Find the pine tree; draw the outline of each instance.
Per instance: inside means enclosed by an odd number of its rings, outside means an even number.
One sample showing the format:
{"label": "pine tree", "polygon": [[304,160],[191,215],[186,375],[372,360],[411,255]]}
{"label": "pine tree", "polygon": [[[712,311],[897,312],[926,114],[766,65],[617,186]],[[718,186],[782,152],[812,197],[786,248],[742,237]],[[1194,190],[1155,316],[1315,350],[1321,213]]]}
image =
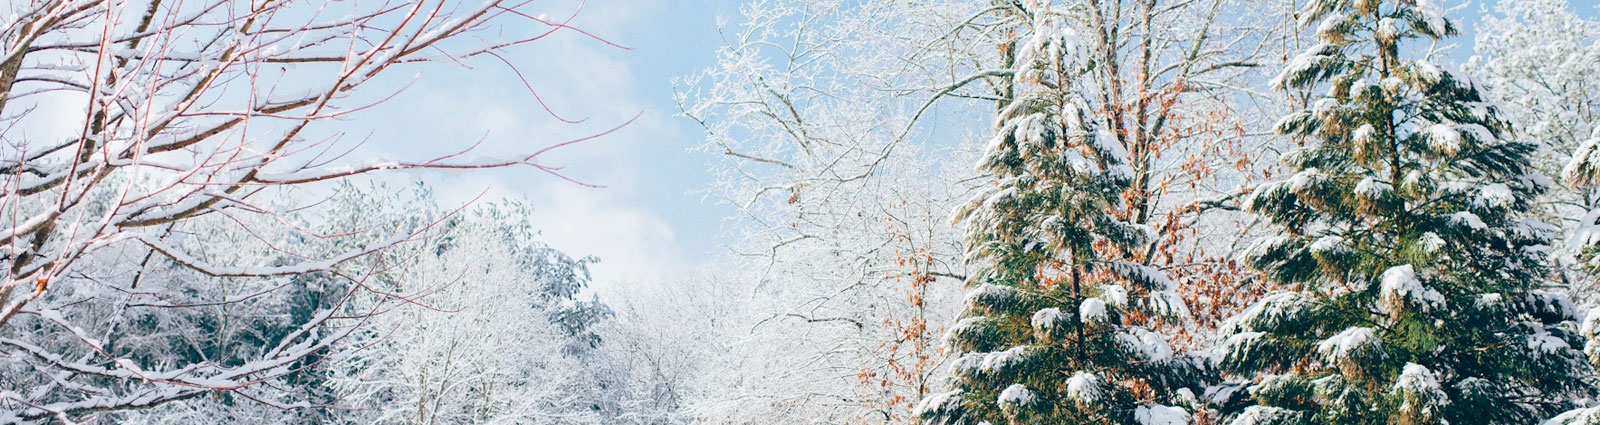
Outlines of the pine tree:
{"label": "pine tree", "polygon": [[[1595,127],[1590,138],[1579,145],[1561,172],[1566,183],[1576,189],[1592,192],[1600,187],[1600,127]],[[1592,275],[1600,275],[1600,207],[1587,212],[1581,219],[1568,240],[1572,247],[1578,249],[1583,268]],[[1579,330],[1586,339],[1584,351],[1591,364],[1600,365],[1600,308],[1590,309]],[[1600,407],[1590,406],[1568,411],[1548,421],[1547,425],[1600,425]],[[1595,282],[1586,282],[1591,286]]]}
{"label": "pine tree", "polygon": [[1429,62],[1427,42],[1457,33],[1436,2],[1425,0],[1314,0],[1301,13],[1302,24],[1317,21],[1318,44],[1293,59],[1273,82],[1278,88],[1327,89],[1310,109],[1292,114],[1279,122],[1278,131],[1310,142],[1285,156],[1296,175],[1256,188],[1246,208],[1282,227],[1281,235],[1259,241],[1246,253],[1250,264],[1266,276],[1294,290],[1272,295],[1225,323],[1219,366],[1237,376],[1254,377],[1245,406],[1230,409],[1236,424],[1532,424],[1570,406],[1572,399],[1593,394],[1575,326],[1576,308],[1561,295],[1539,290],[1549,273],[1546,252],[1556,229],[1527,216],[1534,198],[1552,185],[1528,166],[1535,145],[1510,140],[1510,127],[1474,84]]}
{"label": "pine tree", "polygon": [[[1600,188],[1600,125],[1592,130],[1590,138],[1579,144],[1562,171],[1562,176],[1566,183],[1574,188],[1589,192],[1591,197],[1595,196],[1595,191]],[[1580,251],[1580,255],[1584,261],[1583,267],[1592,273],[1600,274],[1600,208],[1594,208],[1587,212],[1579,221],[1578,226],[1568,241]]]}
{"label": "pine tree", "polygon": [[1141,324],[1184,316],[1188,312],[1165,275],[1152,267],[1124,260],[1127,249],[1145,243],[1152,232],[1113,215],[1132,177],[1122,146],[1098,124],[1075,86],[1092,68],[1075,32],[1045,7],[1020,6],[1013,11],[1019,33],[1006,100],[1002,102],[995,133],[977,167],[994,180],[992,186],[954,214],[957,221],[966,223],[967,261],[973,265],[964,312],[945,338],[960,355],[953,365],[953,391],[935,394],[921,401],[916,411],[932,424],[1188,424],[1191,415],[1184,408],[1170,406],[1193,400],[1192,392],[1178,389],[1197,382],[1200,360],[1175,355],[1162,335]]}

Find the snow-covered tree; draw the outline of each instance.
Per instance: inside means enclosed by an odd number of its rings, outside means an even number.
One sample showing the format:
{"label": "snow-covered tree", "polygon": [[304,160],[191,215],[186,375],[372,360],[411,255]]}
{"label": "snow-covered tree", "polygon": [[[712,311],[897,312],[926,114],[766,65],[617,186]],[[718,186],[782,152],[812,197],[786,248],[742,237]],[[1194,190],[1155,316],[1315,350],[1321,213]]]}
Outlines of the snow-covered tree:
{"label": "snow-covered tree", "polygon": [[948,141],[987,120],[989,103],[946,104],[933,99],[986,95],[983,72],[965,59],[992,53],[970,51],[975,41],[964,24],[982,11],[971,1],[903,1],[779,0],[742,4],[740,19],[727,27],[716,65],[685,81],[680,94],[685,114],[706,127],[705,151],[716,155],[715,170],[720,176],[710,192],[735,207],[731,266],[754,272],[737,274],[748,287],[729,292],[753,306],[722,319],[745,324],[729,327],[733,360],[706,373],[722,382],[720,390],[698,392],[695,411],[706,423],[910,423],[910,408],[928,391],[939,388],[942,356],[937,336],[953,316],[961,292],[955,282],[965,273],[960,261],[959,233],[946,220],[951,209],[966,198],[966,165],[974,155],[967,148]]}
{"label": "snow-covered tree", "polygon": [[[514,200],[498,201],[452,214],[437,206],[425,186],[398,190],[380,186],[358,189],[347,184],[328,201],[337,219],[307,223],[321,234],[337,234],[445,217],[444,221],[412,242],[339,265],[339,274],[372,269],[368,279],[355,282],[305,275],[296,290],[266,291],[261,287],[282,282],[237,282],[241,288],[204,294],[209,298],[248,297],[255,302],[234,301],[215,311],[200,307],[188,317],[165,312],[132,318],[131,322],[191,321],[193,326],[163,325],[203,337],[187,339],[178,331],[150,343],[204,348],[212,357],[237,349],[248,354],[256,335],[270,335],[299,315],[325,308],[336,308],[338,317],[321,327],[328,332],[354,331],[271,383],[276,391],[243,389],[210,397],[177,401],[146,409],[106,414],[120,423],[174,424],[219,421],[247,423],[403,423],[660,424],[688,422],[671,396],[683,384],[655,377],[661,370],[644,361],[656,353],[637,351],[627,338],[672,326],[663,323],[623,324],[587,288],[589,259],[576,259],[541,243],[527,206]],[[206,241],[227,256],[250,252],[214,239]],[[336,297],[357,286],[369,292],[335,305]],[[150,279],[161,279],[182,268],[153,268]],[[238,323],[220,327],[223,312]],[[210,339],[205,337],[231,334],[243,336]]]}
{"label": "snow-covered tree", "polygon": [[1250,238],[1262,233],[1261,224],[1239,210],[1239,204],[1251,187],[1278,170],[1277,156],[1289,142],[1271,131],[1274,117],[1291,110],[1300,98],[1274,96],[1249,88],[1270,77],[1268,63],[1299,50],[1300,36],[1292,18],[1292,1],[1113,1],[1059,0],[1046,3],[1085,29],[1084,48],[1096,65],[1082,82],[1081,92],[1090,102],[1095,120],[1126,150],[1133,179],[1116,214],[1131,223],[1150,226],[1156,233],[1128,259],[1164,270],[1179,284],[1179,292],[1193,308],[1193,320],[1163,329],[1177,345],[1202,345],[1213,336],[1217,323],[1255,300],[1268,288],[1230,257]]}
{"label": "snow-covered tree", "polygon": [[1153,236],[1149,228],[1128,223],[1112,214],[1133,179],[1126,150],[1094,118],[1079,92],[1082,78],[1093,68],[1078,31],[1066,18],[1045,7],[1023,6],[1009,13],[1018,36],[1006,95],[996,121],[996,129],[977,165],[993,182],[954,217],[966,224],[967,260],[973,265],[965,309],[958,324],[951,328],[946,339],[961,355],[954,363],[955,390],[931,395],[919,405],[919,414],[934,424],[1018,423],[1187,423],[1190,415],[1182,408],[1167,406],[1181,402],[1177,388],[1198,384],[1196,361],[1176,356],[1163,336],[1142,325],[1153,316],[1180,317],[1188,312],[1172,283],[1160,270],[1123,259]]}
{"label": "snow-covered tree", "polygon": [[[1226,340],[1217,348],[1221,367],[1245,380],[1248,387],[1223,408],[1239,424],[1525,424],[1538,422],[1592,393],[1591,369],[1580,352],[1573,305],[1564,296],[1540,290],[1549,275],[1547,256],[1555,229],[1529,215],[1535,199],[1553,184],[1529,164],[1537,146],[1519,141],[1497,107],[1469,80],[1436,64],[1429,43],[1458,32],[1438,2],[1427,0],[1314,0],[1301,9],[1302,24],[1315,23],[1319,43],[1294,58],[1273,82],[1280,88],[1318,88],[1323,94],[1307,109],[1282,119],[1278,130],[1310,139],[1285,159],[1297,172],[1285,179],[1256,188],[1246,206],[1282,228],[1280,235],[1256,242],[1246,259],[1265,275],[1290,289],[1267,297],[1227,323]],[[1223,386],[1213,392],[1224,396],[1239,387]]]}
{"label": "snow-covered tree", "polygon": [[[538,19],[528,3],[437,1],[360,2],[35,0],[0,3],[0,197],[4,275],[0,292],[0,421],[76,421],[183,400],[224,400],[286,408],[319,402],[316,395],[283,391],[292,377],[360,326],[362,318],[388,307],[347,314],[351,299],[376,295],[360,284],[379,271],[346,266],[352,260],[403,245],[437,223],[413,219],[352,234],[322,234],[307,230],[334,219],[313,195],[326,192],[318,183],[389,170],[468,169],[520,166],[555,174],[556,169],[533,161],[549,149],[471,160],[473,141],[460,139],[456,155],[379,160],[342,135],[361,126],[346,120],[370,106],[407,95],[392,93],[394,70],[504,62],[495,57],[570,26]],[[476,37],[508,23],[526,23],[537,30],[491,42]]]}
{"label": "snow-covered tree", "polygon": [[1540,200],[1539,213],[1573,235],[1554,255],[1563,274],[1563,284],[1572,296],[1588,299],[1593,296],[1594,280],[1581,264],[1593,255],[1581,252],[1592,245],[1600,200],[1596,192],[1595,140],[1600,134],[1600,75],[1595,64],[1600,62],[1600,20],[1583,17],[1578,9],[1585,3],[1562,0],[1500,1],[1477,31],[1476,54],[1467,65],[1468,70],[1482,81],[1489,98],[1502,106],[1502,114],[1517,127],[1519,135],[1541,146],[1531,158],[1535,167],[1547,175],[1562,175],[1569,185],[1560,186]]}
{"label": "snow-covered tree", "polygon": [[[1497,3],[1492,14],[1485,16],[1475,39],[1475,53],[1466,68],[1482,81],[1488,97],[1504,107],[1502,113],[1518,127],[1519,135],[1546,145],[1534,158],[1536,166],[1553,176],[1565,165],[1566,160],[1590,135],[1596,126],[1600,126],[1600,75],[1595,70],[1595,63],[1600,63],[1600,20],[1586,18],[1577,11],[1585,2],[1572,3],[1567,0],[1502,0]],[[1590,207],[1594,201],[1583,198],[1581,206]]]}
{"label": "snow-covered tree", "polygon": [[[609,318],[609,310],[597,302],[579,299],[588,282],[588,259],[574,259],[538,241],[536,228],[525,204],[500,202],[473,208],[441,224],[441,230],[420,243],[359,260],[361,266],[384,271],[362,285],[403,297],[407,301],[367,320],[367,325],[338,345],[325,362],[327,385],[338,398],[334,408],[348,411],[334,417],[355,422],[428,424],[445,423],[618,423],[614,405],[595,378],[625,378],[625,371],[606,371],[591,376],[589,369],[606,366],[589,358],[602,342],[595,327]],[[404,210],[375,211],[362,205],[387,204],[379,190],[363,190],[341,196],[339,202],[368,213],[327,231],[336,232],[376,225],[400,215],[429,215],[430,199],[407,202]],[[366,302],[387,302],[379,297]]]}
{"label": "snow-covered tree", "polygon": [[[686,114],[707,127],[707,150],[722,156],[717,169],[725,173],[713,191],[739,208],[734,228],[744,238],[733,247],[748,268],[765,271],[750,302],[769,303],[770,315],[757,318],[746,343],[734,346],[771,359],[727,378],[746,389],[729,394],[730,413],[747,418],[809,416],[839,421],[904,423],[913,402],[941,388],[944,354],[933,341],[960,305],[955,283],[965,278],[958,231],[944,223],[949,212],[971,196],[970,170],[985,131],[1012,80],[1006,58],[1017,42],[1005,30],[1014,2],[780,0],[750,2],[741,8],[745,22],[726,29],[718,63],[682,91]],[[1084,113],[1127,151],[1132,183],[1115,215],[1130,222],[1150,225],[1158,235],[1130,252],[1130,261],[1161,268],[1183,283],[1180,295],[1199,302],[1193,324],[1170,322],[1160,332],[1184,345],[1210,339],[1212,326],[1262,293],[1262,285],[1227,257],[1251,232],[1237,201],[1277,154],[1266,113],[1240,113],[1287,103],[1246,89],[1257,67],[1296,40],[1284,23],[1291,9],[1217,0],[1162,2],[1054,1],[1051,7],[1086,28],[1083,43],[1088,59],[1099,63],[1078,89],[1090,106]],[[814,341],[817,351],[793,350],[794,341]],[[861,381],[866,388],[847,388],[832,381]],[[773,406],[776,414],[760,414],[752,405]],[[829,380],[799,378],[826,374]]]}
{"label": "snow-covered tree", "polygon": [[[1562,283],[1573,296],[1591,303],[1595,301],[1595,290],[1600,284],[1595,281],[1595,276],[1600,276],[1600,205],[1593,205],[1574,220],[1572,216],[1564,216],[1572,226],[1559,259],[1571,259],[1570,263],[1581,273],[1568,274]],[[1590,137],[1579,145],[1563,169],[1562,178],[1586,200],[1592,202],[1600,198],[1600,194],[1594,191],[1600,187],[1600,126],[1596,126]],[[1569,213],[1574,209],[1566,208]]]}

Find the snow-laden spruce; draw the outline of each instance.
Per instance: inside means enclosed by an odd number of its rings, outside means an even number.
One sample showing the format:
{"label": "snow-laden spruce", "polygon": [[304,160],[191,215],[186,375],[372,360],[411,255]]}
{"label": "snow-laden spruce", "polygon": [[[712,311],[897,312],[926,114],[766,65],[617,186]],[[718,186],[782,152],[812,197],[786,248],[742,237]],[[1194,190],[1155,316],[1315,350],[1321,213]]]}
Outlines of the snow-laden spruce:
{"label": "snow-laden spruce", "polygon": [[[1563,169],[1562,176],[1566,183],[1576,188],[1591,192],[1600,187],[1600,125],[1596,125],[1590,138],[1579,145]],[[1584,268],[1591,272],[1600,272],[1600,203],[1595,203],[1593,196],[1583,199],[1592,203],[1587,213],[1583,214],[1567,241],[1567,248],[1581,254]]]}
{"label": "snow-laden spruce", "polygon": [[918,414],[930,424],[1080,423],[1164,425],[1188,424],[1194,390],[1177,391],[1198,384],[1200,359],[1176,354],[1163,335],[1143,326],[1158,320],[1181,320],[1189,312],[1166,273],[1138,261],[1131,251],[1153,237],[1150,228],[1134,225],[1113,214],[1131,181],[1126,152],[1115,136],[1101,130],[1076,87],[1092,66],[1080,44],[1080,35],[1057,15],[1025,7],[1032,21],[1017,17],[1016,29],[1023,33],[1011,78],[1012,98],[1004,100],[994,132],[977,167],[993,184],[954,215],[966,227],[967,259],[972,265],[965,311],[946,339],[960,356],[952,368],[953,390],[932,395],[919,404]]}
{"label": "snow-laden spruce", "polygon": [[1549,189],[1548,181],[1527,164],[1536,146],[1515,140],[1510,126],[1470,81],[1432,62],[1428,42],[1456,33],[1437,2],[1409,0],[1313,0],[1299,13],[1303,24],[1318,22],[1318,43],[1290,62],[1275,81],[1284,88],[1319,93],[1311,108],[1280,120],[1277,130],[1308,142],[1284,158],[1296,172],[1283,181],[1260,185],[1248,199],[1246,209],[1281,227],[1281,234],[1253,244],[1245,259],[1265,276],[1291,290],[1269,296],[1223,325],[1218,364],[1238,380],[1208,391],[1231,424],[1526,424],[1542,422],[1595,392],[1584,377],[1594,373],[1583,358],[1570,302],[1537,290],[1547,278],[1551,227],[1528,216],[1534,198]]}

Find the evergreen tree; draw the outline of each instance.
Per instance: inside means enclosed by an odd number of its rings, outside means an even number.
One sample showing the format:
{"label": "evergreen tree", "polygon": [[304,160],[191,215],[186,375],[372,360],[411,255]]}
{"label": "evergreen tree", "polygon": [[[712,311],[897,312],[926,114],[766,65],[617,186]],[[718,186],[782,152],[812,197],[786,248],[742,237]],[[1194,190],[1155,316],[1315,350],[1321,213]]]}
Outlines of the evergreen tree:
{"label": "evergreen tree", "polygon": [[1310,141],[1285,157],[1297,173],[1287,179],[1257,187],[1245,206],[1283,229],[1279,236],[1258,241],[1246,255],[1252,266],[1293,291],[1271,295],[1226,323],[1219,365],[1232,374],[1255,377],[1243,409],[1228,409],[1238,424],[1532,424],[1570,406],[1570,399],[1593,394],[1575,326],[1575,307],[1563,296],[1539,290],[1549,273],[1546,252],[1555,228],[1527,216],[1532,200],[1552,185],[1528,166],[1535,145],[1510,140],[1510,128],[1474,84],[1429,62],[1427,42],[1457,33],[1436,2],[1425,0],[1314,0],[1301,13],[1302,24],[1316,20],[1319,43],[1291,61],[1273,83],[1280,88],[1327,89],[1309,110],[1294,113],[1278,123],[1280,132]]}
{"label": "evergreen tree", "polygon": [[[1564,180],[1575,189],[1590,191],[1600,188],[1600,127],[1596,127],[1588,140],[1581,143],[1572,155],[1562,172]],[[1593,208],[1582,217],[1568,241],[1577,251],[1583,267],[1592,275],[1600,274],[1600,208]],[[1580,331],[1586,339],[1584,351],[1591,364],[1600,364],[1600,307],[1589,311],[1582,323]],[[1600,407],[1590,406],[1567,411],[1546,423],[1550,425],[1600,425]],[[1590,375],[1589,380],[1600,379]]]}
{"label": "evergreen tree", "polygon": [[[1590,138],[1579,144],[1562,171],[1562,178],[1573,188],[1593,192],[1600,187],[1600,126],[1596,126],[1592,132]],[[1579,221],[1578,225],[1568,241],[1579,253],[1582,258],[1584,268],[1593,273],[1600,274],[1600,206],[1589,210]]]}
{"label": "evergreen tree", "polygon": [[953,390],[923,399],[916,411],[933,424],[1188,424],[1190,416],[1185,408],[1169,406],[1193,399],[1178,388],[1195,384],[1199,360],[1175,356],[1162,335],[1144,326],[1161,318],[1183,317],[1188,312],[1163,272],[1125,259],[1127,249],[1145,243],[1152,231],[1117,218],[1113,212],[1132,176],[1122,146],[1096,122],[1076,84],[1093,66],[1079,43],[1079,35],[1045,7],[1013,5],[1019,36],[996,127],[978,169],[993,179],[993,185],[955,213],[955,220],[966,223],[967,261],[974,266],[968,281],[970,289],[960,321],[947,333],[947,341],[960,355],[953,365]]}

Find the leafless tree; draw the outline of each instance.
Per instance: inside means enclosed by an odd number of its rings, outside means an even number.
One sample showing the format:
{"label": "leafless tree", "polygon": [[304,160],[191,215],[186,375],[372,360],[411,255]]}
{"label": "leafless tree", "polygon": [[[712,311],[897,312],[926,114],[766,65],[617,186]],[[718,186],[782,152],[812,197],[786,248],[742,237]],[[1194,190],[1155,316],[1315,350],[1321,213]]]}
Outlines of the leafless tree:
{"label": "leafless tree", "polygon": [[[966,275],[958,231],[943,221],[982,182],[969,168],[1001,101],[1008,98],[1018,33],[1034,20],[1023,5],[1038,5],[1084,29],[1082,42],[1095,67],[1082,94],[1096,118],[1129,153],[1136,186],[1125,195],[1127,221],[1153,227],[1160,236],[1129,259],[1159,268],[1181,281],[1201,327],[1173,326],[1178,343],[1207,338],[1204,328],[1252,300],[1259,291],[1238,290],[1249,273],[1227,259],[1248,235],[1248,217],[1229,213],[1252,182],[1271,169],[1285,140],[1270,133],[1272,111],[1285,105],[1261,88],[1271,69],[1299,46],[1292,1],[1000,0],[982,2],[769,0],[747,2],[742,25],[726,29],[718,63],[682,91],[686,115],[706,126],[706,151],[721,155],[722,178],[713,191],[738,207],[742,240],[734,252],[771,277],[763,281],[770,315],[751,328],[754,337],[775,339],[780,373],[749,373],[729,381],[794,380],[738,393],[767,400],[779,417],[823,418],[850,423],[908,423],[913,404],[942,383],[938,370],[948,355],[938,351],[938,336],[962,302],[953,292]],[[753,410],[747,398],[738,398],[722,419],[731,422]],[[800,376],[830,376],[830,380],[798,380],[783,374],[806,367],[816,371]],[[791,349],[791,339],[814,341],[816,353]],[[839,382],[859,381],[857,389]]]}
{"label": "leafless tree", "polygon": [[[7,272],[0,293],[0,423],[54,418],[67,422],[105,411],[145,408],[222,391],[273,405],[271,398],[246,391],[308,366],[314,357],[382,308],[358,311],[341,308],[353,296],[379,296],[406,303],[408,294],[385,293],[362,284],[379,270],[340,265],[405,243],[437,222],[431,220],[340,234],[321,234],[307,230],[307,204],[264,200],[295,187],[387,170],[420,169],[460,170],[523,166],[562,177],[559,169],[535,162],[545,152],[604,135],[608,130],[504,158],[474,159],[477,142],[462,139],[455,154],[412,160],[380,160],[352,155],[360,146],[341,137],[353,112],[404,97],[405,76],[385,77],[399,69],[477,64],[513,66],[503,53],[561,31],[609,42],[569,25],[573,16],[549,18],[530,12],[532,1],[491,0],[475,3],[422,0],[355,1],[233,0],[19,0],[0,7],[0,175],[4,180],[0,203],[8,230],[0,238]],[[130,329],[125,311],[146,308],[189,310],[219,306],[188,304],[178,285],[151,283],[151,279],[185,275],[198,285],[248,281],[265,293],[303,283],[305,276],[322,276],[346,283],[342,293],[253,352],[220,357],[197,355],[159,357],[131,351],[119,338]],[[273,255],[227,255],[220,246],[195,246],[200,232],[232,235]],[[44,106],[64,103],[76,110],[63,115]],[[259,298],[243,296],[216,302],[224,306]],[[44,132],[65,137],[29,137]]]}

